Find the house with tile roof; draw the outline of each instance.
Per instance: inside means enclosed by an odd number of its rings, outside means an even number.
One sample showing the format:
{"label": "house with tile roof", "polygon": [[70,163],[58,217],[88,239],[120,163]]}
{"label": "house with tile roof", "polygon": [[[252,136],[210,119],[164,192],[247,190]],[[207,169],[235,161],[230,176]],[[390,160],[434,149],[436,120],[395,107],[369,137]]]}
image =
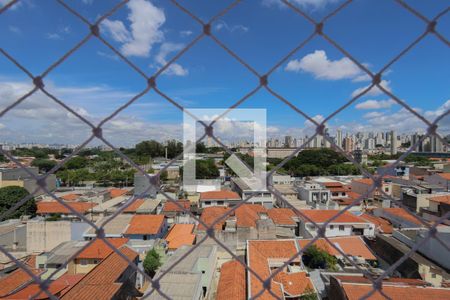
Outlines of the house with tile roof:
{"label": "house with tile roof", "polygon": [[[129,265],[128,261],[115,252],[111,252],[105,259],[89,272],[79,281],[70,288],[60,299],[71,299],[86,300],[95,299],[99,300],[114,299],[129,299],[143,295],[135,288],[136,276],[136,271]],[[126,245],[119,248],[119,250],[127,259],[138,265],[138,254]]]}
{"label": "house with tile roof", "polygon": [[204,192],[200,193],[199,204],[200,208],[203,208],[213,206],[220,206],[231,207],[242,201],[241,197],[236,192],[227,190],[222,190],[218,191],[212,191]]}
{"label": "house with tile roof", "polygon": [[223,264],[220,269],[220,275],[218,285],[217,287],[216,300],[230,300],[228,299],[245,300],[246,298],[246,270],[244,266],[239,262],[235,260],[231,260]]}
{"label": "house with tile roof", "polygon": [[[101,239],[95,239],[85,248],[69,263],[68,268],[68,274],[85,274],[92,270],[96,266],[104,259],[110,255],[114,250]],[[112,244],[115,248],[119,248],[128,242],[128,238],[108,238],[107,241]]]}
{"label": "house with tile roof", "polygon": [[57,201],[51,200],[53,201],[41,201],[37,202],[37,209],[36,214],[40,216],[47,217],[54,215],[60,215],[62,219],[79,220],[81,219],[76,213],[83,215],[88,214],[98,203],[87,202],[67,201],[63,201],[64,205]]}
{"label": "house with tile roof", "polygon": [[[258,190],[253,190],[242,178],[236,177],[232,177],[230,182],[232,190],[239,194],[242,199],[248,199],[245,203],[254,204],[259,204],[263,206],[268,209],[272,208],[274,205],[275,199],[271,192],[266,189]],[[251,180],[250,178],[246,180]],[[256,180],[258,179],[253,179]]]}
{"label": "house with tile roof", "polygon": [[[442,288],[437,288],[424,285],[420,285],[414,281],[410,281],[402,278],[398,281],[392,280],[383,281],[382,294],[376,290],[368,299],[386,299],[386,297],[393,300],[418,299],[450,299],[450,289]],[[355,300],[363,298],[373,290],[373,284],[368,280],[363,280],[354,277],[346,278],[346,276],[333,276],[330,281],[330,285],[329,300]]]}
{"label": "house with tile roof", "polygon": [[393,208],[378,208],[373,210],[373,216],[380,217],[387,220],[396,228],[415,228],[424,227],[425,225],[417,218],[414,216],[416,215],[414,211],[407,211],[406,209],[398,207]]}
{"label": "house with tile roof", "polygon": [[[438,219],[443,216],[450,211],[450,194],[437,194],[428,198],[429,202],[429,207],[426,209],[422,209],[421,211],[424,218],[430,221]],[[450,225],[450,221],[448,219],[445,224]]]}
{"label": "house with tile roof", "polygon": [[[300,258],[295,256],[300,250],[298,243],[292,240],[272,240],[274,241],[262,240],[258,241],[254,240],[247,241],[247,251],[246,262],[248,267],[252,269],[254,273],[246,269],[247,281],[247,298],[251,298],[259,295],[259,299],[271,299],[275,298],[284,299],[289,299],[294,298],[298,299],[302,296],[313,293],[315,294],[316,290],[307,272],[304,268]],[[255,272],[261,278],[265,279],[272,275],[270,290],[264,290],[262,282],[255,276]],[[291,262],[285,267],[282,265],[289,260]]]}
{"label": "house with tile roof", "polygon": [[193,245],[196,239],[196,235],[193,232],[195,228],[195,224],[174,224],[170,229],[165,238],[167,242],[167,247],[168,253],[171,253],[179,248],[184,245]]}
{"label": "house with tile roof", "polygon": [[133,240],[147,240],[159,238],[163,237],[167,231],[168,225],[163,215],[134,215],[131,219],[129,224],[123,234],[123,236]]}
{"label": "house with tile roof", "polygon": [[315,237],[318,232],[317,226],[321,226],[330,220],[331,220],[325,228],[325,237],[331,237],[361,235],[368,237],[375,237],[375,225],[367,220],[355,215],[348,211],[342,212],[339,210],[300,210],[299,219],[300,217],[300,235],[305,238]]}
{"label": "house with tile roof", "polygon": [[171,201],[167,201],[163,204],[162,209],[160,213],[166,217],[168,224],[177,223],[194,223],[194,221],[189,213],[191,210],[191,201],[184,199],[180,199],[175,202]]}

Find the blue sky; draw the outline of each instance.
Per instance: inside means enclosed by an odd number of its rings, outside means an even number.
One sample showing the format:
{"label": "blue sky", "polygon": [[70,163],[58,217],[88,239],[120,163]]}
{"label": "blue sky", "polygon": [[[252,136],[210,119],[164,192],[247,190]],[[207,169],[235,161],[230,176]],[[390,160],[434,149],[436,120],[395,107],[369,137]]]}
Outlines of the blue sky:
{"label": "blue sky", "polygon": [[[46,89],[92,122],[97,123],[147,86],[145,80],[122,61],[109,49],[95,38],[91,39],[45,78]],[[269,79],[270,87],[312,117],[321,120],[350,100],[354,92],[370,84],[366,77],[351,61],[321,37],[316,37],[272,73]],[[168,1],[133,0],[101,23],[101,35],[148,75],[153,74],[201,32],[201,26]],[[212,24],[213,34],[262,75],[313,32],[313,26],[292,10],[273,0],[254,0],[241,3]],[[426,24],[392,0],[356,0],[327,21],[323,31],[373,72],[377,72],[424,31]],[[158,88],[187,108],[227,108],[257,86],[258,79],[209,38],[204,37],[158,78]],[[23,0],[0,16],[1,47],[35,74],[39,74],[88,34],[88,27],[53,0]],[[433,35],[429,35],[386,71],[383,77],[385,87],[431,121],[450,108],[450,63],[448,47]],[[89,128],[44,95],[37,93],[0,118],[0,141],[78,143],[89,135]],[[105,136],[117,145],[131,145],[142,139],[182,138],[182,112],[151,90],[144,96],[105,125]],[[424,127],[421,122],[383,93],[375,89],[327,122],[331,132],[340,127],[345,131],[394,130],[401,132],[421,131]],[[267,108],[269,135],[303,135],[308,132],[306,120],[263,89],[239,106],[243,108]],[[0,56],[0,111],[32,88],[30,80],[5,57]],[[66,2],[92,23],[119,1],[75,0]],[[232,2],[232,1],[180,0],[182,4],[205,22]],[[319,20],[341,4],[340,0],[290,0],[315,19]],[[417,0],[406,2],[430,19],[445,9],[448,2],[444,0],[424,1]],[[450,12],[439,19],[437,29],[446,39],[450,39]],[[448,135],[450,122],[448,117],[441,122],[440,132]],[[0,0],[2,5],[9,1]]]}

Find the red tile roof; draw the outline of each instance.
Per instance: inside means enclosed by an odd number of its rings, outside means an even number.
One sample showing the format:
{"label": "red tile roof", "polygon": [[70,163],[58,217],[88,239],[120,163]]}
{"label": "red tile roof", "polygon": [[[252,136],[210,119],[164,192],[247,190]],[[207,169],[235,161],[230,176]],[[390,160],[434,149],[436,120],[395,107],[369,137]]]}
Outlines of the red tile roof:
{"label": "red tile roof", "polygon": [[[361,237],[357,236],[351,236],[349,237],[339,237],[329,238],[330,241],[343,252],[347,255],[352,256],[359,256],[367,260],[376,260],[376,258],[372,252],[368,247]],[[312,243],[317,247],[336,257],[342,256],[333,246],[329,244],[327,240],[321,238]],[[303,239],[298,241],[301,248],[305,247],[310,241],[310,239]]]}
{"label": "red tile roof", "polygon": [[146,200],[142,199],[136,199],[135,201],[124,210],[123,209],[123,213],[135,213],[144,202]]}
{"label": "red tile roof", "polygon": [[219,191],[214,191],[204,192],[200,193],[200,201],[215,200],[241,200],[240,195],[235,192],[227,190],[223,190]]}
{"label": "red tile roof", "polygon": [[266,213],[267,211],[264,207],[264,206],[257,204],[243,204],[235,210],[234,215],[235,213],[237,227],[246,228],[253,227],[251,228],[256,228],[256,221],[260,219],[260,213]]}
{"label": "red tile roof", "polygon": [[441,177],[446,180],[450,180],[450,173],[437,173],[437,175],[439,175]]}
{"label": "red tile roof", "polygon": [[195,226],[194,224],[174,224],[168,233],[165,239],[168,243],[168,250],[175,250],[184,245],[193,245],[196,236],[193,233]]}
{"label": "red tile roof", "polygon": [[109,188],[110,195],[111,193],[111,198],[114,198],[125,195],[128,191],[129,190],[123,189],[111,188],[110,190]]}
{"label": "red tile roof", "polygon": [[367,213],[365,213],[360,216],[360,217],[374,224],[375,224],[377,230],[378,230],[383,233],[388,234],[392,234],[393,230],[393,227],[391,223],[387,220],[380,217],[377,217]]}
{"label": "red tile roof", "polygon": [[[301,213],[306,216],[313,221],[317,223],[324,223],[336,215],[341,211],[339,210],[300,210]],[[369,223],[368,221],[357,216],[347,211],[346,211],[340,215],[335,219],[330,224],[337,223]],[[308,223],[309,221],[300,214],[300,218],[304,219],[304,221]]]}
{"label": "red tile roof", "polygon": [[435,196],[428,198],[431,201],[443,204],[450,205],[450,195],[441,195],[439,196]]}
{"label": "red tile roof", "polygon": [[167,201],[164,205],[162,211],[163,212],[183,212],[183,211],[177,204],[178,204],[188,211],[190,210],[190,201],[188,200],[178,200],[176,204],[175,203],[171,201]]}
{"label": "red tile roof", "polygon": [[[446,299],[450,299],[450,289],[426,287],[404,286],[395,286],[383,285],[383,293],[391,299],[394,300],[417,299],[438,300]],[[362,284],[344,283],[343,282],[342,287],[344,292],[348,300],[355,300],[361,298],[373,290],[373,286],[368,284],[366,285]],[[384,300],[386,299],[383,295],[376,291],[372,296],[366,299],[375,300]]]}
{"label": "red tile roof", "polygon": [[288,208],[273,208],[268,210],[268,214],[269,218],[271,218],[276,225],[296,225],[296,222],[292,219],[297,216],[296,215],[292,209]]}
{"label": "red tile roof", "polygon": [[[31,282],[32,282],[32,278],[23,270],[19,268],[4,277],[0,278],[0,297],[3,297],[9,294],[15,290],[22,286],[24,286]],[[30,270],[34,273],[33,274],[37,275],[41,272],[40,271],[35,269]]]}
{"label": "red tile roof", "polygon": [[[56,201],[38,201],[37,204],[37,214],[50,214],[54,213],[54,214],[58,213],[63,214],[72,214],[74,213],[60,203]],[[97,205],[96,203],[86,202],[65,202],[67,205],[79,213],[84,214],[88,212],[93,207]]]}
{"label": "red tile roof", "polygon": [[321,183],[321,184],[328,188],[331,187],[343,187],[343,184],[339,182],[325,182]]}
{"label": "red tile roof", "polygon": [[66,201],[74,201],[78,199],[81,195],[80,194],[76,194],[72,193],[73,194],[67,194],[60,197],[62,199]]}
{"label": "red tile roof", "polygon": [[[117,292],[121,288],[122,284],[116,282],[129,267],[128,262],[116,253],[113,252],[92,270],[83,277],[80,281],[67,291],[61,299],[65,299],[70,300],[74,299],[81,300],[88,300],[92,299],[101,300],[112,299]],[[120,250],[130,261],[135,261],[139,254],[126,246],[122,246]]]}
{"label": "red tile roof", "polygon": [[307,276],[306,272],[297,272],[293,273],[279,272],[274,278],[273,280],[278,283],[282,285],[284,292],[288,294],[289,296],[293,297],[297,296],[298,297],[303,295],[307,293],[314,292],[314,288],[311,280]]}
{"label": "red tile roof", "polygon": [[373,180],[370,178],[362,178],[358,179],[352,179],[354,180],[351,182],[356,182],[361,183],[367,185],[373,185]]}
{"label": "red tile roof", "polygon": [[[424,286],[429,286],[430,284],[425,281],[420,279],[402,278],[384,278],[383,281],[383,285],[401,285]],[[363,276],[351,275],[332,275],[341,282],[356,283],[371,283],[370,279]]]}
{"label": "red tile roof", "polygon": [[127,229],[125,233],[126,234],[151,235],[159,233],[164,224],[164,215],[136,215],[133,216]]}
{"label": "red tile roof", "polygon": [[[91,244],[80,253],[78,254],[77,259],[103,259],[112,253],[113,251],[103,240],[99,239],[95,239]],[[123,245],[128,242],[128,238],[109,238],[107,239],[114,247],[119,248]]]}
{"label": "red tile roof", "polygon": [[216,300],[227,300],[231,299],[236,300],[242,300],[246,299],[246,282],[245,269],[243,265],[235,260],[233,260],[225,263],[221,266],[219,283],[218,283]]}
{"label": "red tile roof", "polygon": [[[218,218],[226,213],[230,210],[228,207],[218,206],[214,206],[210,207],[207,207],[203,209],[200,219],[202,221],[208,226],[212,225]],[[226,220],[226,217],[223,221],[222,219],[218,224],[215,224],[214,228],[217,230],[221,230]],[[198,225],[198,230],[206,230],[206,229],[200,222]]]}
{"label": "red tile roof", "polygon": [[[269,260],[275,261],[284,262],[290,259],[299,251],[294,240],[281,240],[273,241],[249,240],[247,253],[248,257],[248,266],[257,274],[262,278],[267,278],[271,273],[269,266]],[[251,296],[258,294],[263,288],[262,283],[251,273],[247,272],[250,281],[250,285],[248,288]],[[282,293],[281,286],[272,280],[271,291],[280,298],[282,298]],[[268,291],[264,291],[258,299],[273,299],[273,296]],[[292,262],[300,263],[300,258],[296,257]]]}

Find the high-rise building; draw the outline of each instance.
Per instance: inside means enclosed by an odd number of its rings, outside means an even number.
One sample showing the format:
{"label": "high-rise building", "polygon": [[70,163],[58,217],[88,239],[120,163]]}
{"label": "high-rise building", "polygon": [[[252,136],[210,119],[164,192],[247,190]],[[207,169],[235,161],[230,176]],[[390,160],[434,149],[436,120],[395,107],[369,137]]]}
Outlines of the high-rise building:
{"label": "high-rise building", "polygon": [[350,152],[354,150],[354,142],[352,137],[348,136],[344,138],[344,150],[348,152]]}
{"label": "high-rise building", "polygon": [[343,139],[342,132],[339,128],[336,133],[336,137],[335,141],[338,146],[341,147],[342,147]]}
{"label": "high-rise building", "polygon": [[292,146],[292,136],[285,136],[285,138],[284,147],[289,148]]}
{"label": "high-rise building", "polygon": [[391,131],[390,136],[391,141],[390,142],[391,151],[391,155],[396,155],[397,153],[397,136],[395,131]]}

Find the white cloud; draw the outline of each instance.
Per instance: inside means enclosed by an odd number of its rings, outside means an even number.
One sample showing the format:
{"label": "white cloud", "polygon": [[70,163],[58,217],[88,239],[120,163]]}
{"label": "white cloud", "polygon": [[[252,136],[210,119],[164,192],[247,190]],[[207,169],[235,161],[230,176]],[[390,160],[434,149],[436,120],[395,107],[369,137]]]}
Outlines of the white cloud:
{"label": "white cloud", "polygon": [[109,33],[114,40],[122,44],[121,51],[124,55],[129,56],[148,57],[153,46],[156,43],[162,42],[164,39],[164,34],[160,28],[166,21],[165,15],[162,9],[158,8],[148,1],[142,0],[131,0],[127,5],[130,11],[128,15],[128,20],[131,22],[130,29],[127,29],[124,23],[118,20],[112,21],[108,20],[104,20],[101,24],[102,29]]}
{"label": "white cloud", "polygon": [[81,1],[85,4],[91,5],[92,4],[94,0],[83,0]]}
{"label": "white cloud", "polygon": [[363,117],[363,118],[368,119],[370,119],[380,117],[384,115],[383,113],[377,111],[373,111],[373,112],[366,113]]}
{"label": "white cloud", "polygon": [[316,79],[335,80],[356,78],[362,75],[362,70],[348,58],[344,57],[338,60],[329,60],[324,50],[317,50],[312,53],[308,54],[299,60],[290,60],[285,68],[286,71],[300,72],[301,71],[313,74]]}
{"label": "white cloud", "polygon": [[62,38],[60,34],[56,33],[47,33],[46,36],[47,39],[54,40],[61,40]]}
{"label": "white cloud", "polygon": [[183,37],[187,37],[193,34],[193,31],[189,30],[184,30],[180,31],[180,36]]}
{"label": "white cloud", "polygon": [[[39,91],[31,96],[6,113],[2,118],[2,124],[0,132],[0,140],[15,142],[33,142],[48,143],[77,144],[85,140],[91,133],[91,129],[75,116]],[[101,86],[79,87],[69,87],[57,86],[47,80],[46,88],[79,114],[96,124],[126,101],[136,94]],[[171,138],[181,138],[181,125],[174,123],[168,123],[162,124],[156,121],[149,121],[135,116],[133,106],[132,106],[104,125],[104,136],[115,145],[122,146],[132,145],[143,140],[150,139],[165,140]],[[18,81],[2,81],[0,85],[0,112],[34,87],[31,83]],[[157,113],[168,107],[166,102],[151,104],[151,109],[139,106],[138,111],[145,111],[146,118],[153,113]],[[145,101],[135,104],[147,104]],[[132,110],[134,115],[129,115]]]}
{"label": "white cloud", "polygon": [[225,30],[232,33],[234,32],[238,32],[245,33],[249,31],[249,28],[245,26],[240,24],[236,25],[228,25],[225,21],[221,20],[219,20],[214,27],[216,31],[221,31]]}
{"label": "white cloud", "polygon": [[[315,10],[321,9],[325,7],[329,4],[338,2],[341,0],[291,0],[291,2],[300,6],[304,8]],[[262,0],[263,5],[266,6],[270,7],[275,5],[281,8],[283,8],[287,6],[279,0]]]}
{"label": "white cloud", "polygon": [[107,19],[105,19],[101,24],[102,29],[108,32],[115,41],[122,43],[130,42],[132,38],[130,33],[122,21],[116,20],[112,21]]}
{"label": "white cloud", "polygon": [[48,33],[46,34],[46,38],[52,40],[63,40],[65,35],[67,35],[71,33],[71,29],[70,26],[63,26],[65,27],[60,27],[57,32],[52,33]]}
{"label": "white cloud", "polygon": [[[376,86],[374,86],[363,96],[377,96],[383,94],[384,92]],[[351,94],[352,98],[361,93],[369,87],[370,87],[371,84],[370,84],[360,88],[358,88]],[[391,92],[390,83],[389,81],[383,80],[380,83],[381,86],[388,91]]]}
{"label": "white cloud", "polygon": [[110,54],[102,51],[98,51],[96,52],[99,56],[103,57],[113,60],[118,61],[119,59],[119,57],[118,56],[114,54]]}
{"label": "white cloud", "polygon": [[16,26],[9,25],[8,27],[9,31],[10,31],[16,34],[20,34],[21,32],[20,28]]}
{"label": "white cloud", "polygon": [[355,106],[356,109],[365,110],[374,109],[378,109],[389,108],[396,103],[394,100],[390,99],[386,100],[367,100],[363,102],[359,103]]}
{"label": "white cloud", "polygon": [[[162,67],[167,63],[167,58],[166,60],[167,55],[171,53],[172,52],[181,50],[184,46],[183,44],[171,43],[163,43],[160,48],[158,53],[155,57],[155,61]],[[184,68],[180,65],[177,63],[173,63],[166,69],[167,70],[163,73],[169,75],[184,76],[188,75],[188,70]]]}

